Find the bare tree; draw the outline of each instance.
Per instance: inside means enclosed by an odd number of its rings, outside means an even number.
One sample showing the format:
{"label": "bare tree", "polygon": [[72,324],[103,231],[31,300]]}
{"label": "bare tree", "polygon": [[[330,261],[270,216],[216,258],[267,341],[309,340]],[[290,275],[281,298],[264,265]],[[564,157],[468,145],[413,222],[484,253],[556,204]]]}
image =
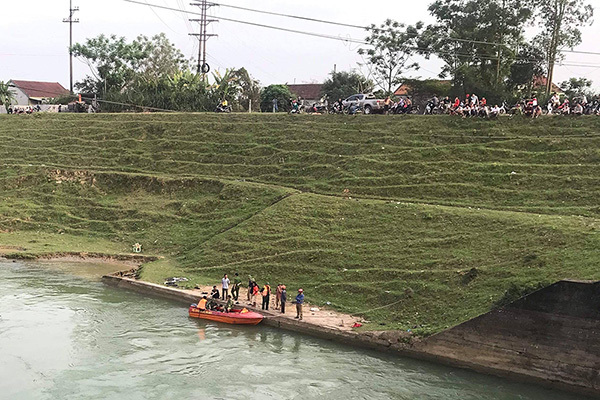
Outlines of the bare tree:
{"label": "bare tree", "polygon": [[388,19],[379,27],[372,25],[368,29],[370,35],[365,39],[370,47],[359,49],[358,53],[362,55],[366,55],[373,69],[373,75],[377,85],[381,87],[388,95],[392,94],[394,90],[401,82],[402,75],[408,71],[420,69],[418,63],[413,61],[411,57],[417,53],[417,40],[423,28],[423,23],[419,22],[414,26],[404,24]]}

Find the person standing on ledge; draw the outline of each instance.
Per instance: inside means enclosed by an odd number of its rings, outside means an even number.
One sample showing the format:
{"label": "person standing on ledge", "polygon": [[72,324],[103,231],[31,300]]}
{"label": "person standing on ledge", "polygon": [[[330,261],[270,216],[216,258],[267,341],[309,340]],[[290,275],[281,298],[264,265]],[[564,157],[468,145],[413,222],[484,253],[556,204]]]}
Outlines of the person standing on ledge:
{"label": "person standing on ledge", "polygon": [[284,314],[285,314],[285,307],[287,299],[287,294],[286,287],[285,285],[281,285],[281,299],[280,297],[281,313]]}
{"label": "person standing on ledge", "polygon": [[228,294],[229,285],[230,281],[226,273],[224,276],[222,280],[222,291],[221,293],[222,297],[220,298],[225,299],[226,299],[229,293]]}
{"label": "person standing on ledge", "polygon": [[259,293],[259,287],[255,280],[252,283],[252,306],[255,307],[257,306],[257,297]]}
{"label": "person standing on ledge", "polygon": [[279,307],[281,299],[281,290],[282,284],[278,284],[277,288],[276,289],[276,296],[275,309],[279,309]]}
{"label": "person standing on ledge", "polygon": [[268,310],[269,306],[271,290],[269,283],[267,282],[264,286],[261,292],[262,296],[262,309],[264,310]]}
{"label": "person standing on ledge", "polygon": [[294,318],[301,320],[303,319],[303,311],[304,295],[303,290],[301,287],[298,291],[298,295],[297,295],[295,300],[296,306],[297,316]]}
{"label": "person standing on ledge", "polygon": [[248,283],[248,289],[247,298],[248,302],[251,302],[252,299],[253,285],[254,278],[250,275],[248,275],[249,282]]}
{"label": "person standing on ledge", "polygon": [[232,295],[233,299],[237,302],[239,297],[239,292],[241,284],[241,279],[239,278],[239,274],[236,272],[234,277],[232,291]]}

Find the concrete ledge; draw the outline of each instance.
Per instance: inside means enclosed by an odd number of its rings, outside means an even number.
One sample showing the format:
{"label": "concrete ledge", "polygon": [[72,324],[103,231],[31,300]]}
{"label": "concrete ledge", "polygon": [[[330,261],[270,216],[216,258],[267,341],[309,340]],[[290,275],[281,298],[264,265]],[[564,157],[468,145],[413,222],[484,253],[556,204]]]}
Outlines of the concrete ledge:
{"label": "concrete ledge", "polygon": [[[546,338],[546,345],[555,345],[549,350],[551,357],[542,358],[526,348],[538,348],[538,343],[528,330],[542,328],[537,325],[555,321],[570,324],[574,317],[565,317],[560,315],[520,309],[516,307],[493,311],[423,340],[405,338],[398,332],[365,332],[345,331],[283,317],[279,314],[246,306],[246,308],[264,315],[263,325],[308,335],[325,340],[447,365],[518,381],[600,398],[600,368],[584,367],[591,364],[600,366],[600,357],[594,350],[583,355],[579,352],[570,353],[562,348],[561,336]],[[109,285],[134,291],[146,295],[157,296],[187,305],[197,302],[199,296],[183,290],[117,276],[104,276],[103,281]],[[600,336],[600,323],[596,324],[596,320],[585,319],[576,322],[590,325],[593,330],[582,333],[588,340],[596,334],[595,326]],[[521,336],[510,334],[511,330],[522,330]],[[584,339],[575,337],[570,340],[576,343]],[[511,325],[502,328],[502,323]],[[566,330],[561,334],[572,334]],[[568,286],[574,282],[564,282]]]}

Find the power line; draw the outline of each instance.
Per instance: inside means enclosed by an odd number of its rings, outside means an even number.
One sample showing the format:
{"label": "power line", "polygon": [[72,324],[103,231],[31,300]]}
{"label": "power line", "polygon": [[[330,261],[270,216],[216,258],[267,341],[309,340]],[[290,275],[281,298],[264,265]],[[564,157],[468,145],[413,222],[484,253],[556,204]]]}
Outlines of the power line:
{"label": "power line", "polygon": [[[219,17],[220,20],[237,23],[253,26],[299,34],[316,37],[324,38],[346,42],[349,42],[363,44],[369,44],[364,41],[355,39],[348,38],[344,38],[336,36],[309,32],[279,27],[251,22],[228,18],[223,17]],[[175,8],[146,3],[138,1],[132,0],[123,0],[123,1],[135,4],[144,5],[151,7],[161,8],[163,9],[181,12],[185,12]],[[188,11],[187,14],[198,15],[203,15],[200,13]]]}
{"label": "power line", "polygon": [[176,31],[162,19],[158,13],[152,8],[151,9],[152,11],[157,18],[170,30],[176,34],[180,35],[180,33]]}
{"label": "power line", "polygon": [[[81,97],[82,99],[95,100],[99,102],[110,104],[120,105],[132,107],[136,107],[142,109],[170,112],[178,112],[174,110],[141,105],[104,100],[97,97],[81,96]],[[33,91],[40,90],[36,88],[29,86],[18,86],[10,83],[9,87],[13,87],[15,88],[27,90],[28,89]],[[44,90],[45,93],[53,94],[58,96],[67,94],[63,92],[53,91]]]}
{"label": "power line", "polygon": [[[308,17],[261,10],[245,7],[230,5],[216,2],[211,4],[213,4],[224,7],[269,15],[279,16],[307,21],[327,24],[365,30],[381,31],[385,29],[379,28],[332,21]],[[446,40],[480,44],[498,46],[507,46],[507,44],[458,38],[446,38]],[[559,50],[559,52],[566,53],[570,53],[594,55],[600,55],[600,52],[592,52],[569,50]]]}
{"label": "power line", "polygon": [[248,8],[244,7],[229,5],[221,3],[211,3],[219,6],[247,11],[264,14],[278,16],[308,21],[321,23],[347,27],[361,29],[365,30],[369,27],[345,23],[336,22],[325,20],[313,18],[294,15],[280,13],[267,11]]}
{"label": "power line", "polygon": [[[365,45],[369,45],[369,43],[363,40],[356,39],[349,37],[345,38],[336,36],[292,29],[257,23],[222,17],[219,17],[220,20],[248,25],[258,27],[286,32],[299,34],[307,36],[322,38],[340,41],[347,43],[352,43]],[[464,57],[473,57],[473,54],[452,52],[453,51],[431,51],[431,49],[414,46],[410,47],[410,49],[426,52],[430,52],[437,55],[443,54]],[[127,2],[175,11],[184,12],[175,8],[145,3],[134,0],[122,0]],[[491,57],[493,56],[478,55],[477,58],[485,60],[498,60],[497,56]],[[514,61],[537,62],[541,60],[515,57]],[[186,12],[189,14],[201,15],[203,14],[192,12]],[[578,64],[567,64],[570,66],[581,66]],[[482,42],[480,43],[493,44],[490,42]],[[459,39],[463,41],[467,39]],[[588,68],[588,65],[583,66]],[[593,67],[591,64],[589,67]]]}
{"label": "power line", "polygon": [[[238,6],[235,6],[216,2],[211,4],[218,5],[218,6],[247,11],[269,15],[280,16],[288,18],[333,25],[354,28],[364,30],[383,31],[384,29],[371,26],[364,26],[353,24],[332,21],[295,15],[273,12]],[[507,46],[507,43],[500,43],[458,38],[446,38],[446,40],[480,44],[498,46]],[[600,55],[600,52],[577,51],[573,50],[558,50],[562,53],[571,53],[593,55]]]}
{"label": "power line", "polygon": [[103,103],[133,107],[150,110],[169,112],[178,112],[174,110],[147,106],[138,105],[134,104],[126,103],[112,101],[104,100],[98,98],[94,98],[82,96],[82,99],[95,100],[99,102]]}

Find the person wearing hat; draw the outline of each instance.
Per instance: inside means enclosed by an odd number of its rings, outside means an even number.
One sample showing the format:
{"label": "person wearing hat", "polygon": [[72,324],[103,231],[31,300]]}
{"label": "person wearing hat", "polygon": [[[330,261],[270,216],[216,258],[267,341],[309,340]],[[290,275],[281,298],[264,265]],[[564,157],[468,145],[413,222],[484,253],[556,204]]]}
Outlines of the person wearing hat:
{"label": "person wearing hat", "polygon": [[287,294],[286,287],[285,285],[281,285],[280,303],[281,307],[281,313],[284,314],[285,314],[285,307],[287,299]]}
{"label": "person wearing hat", "polygon": [[302,320],[303,318],[303,310],[304,296],[303,289],[301,288],[299,289],[298,290],[298,294],[295,299],[297,315],[295,318],[298,319]]}
{"label": "person wearing hat", "polygon": [[270,288],[268,281],[264,286],[261,291],[262,297],[262,309],[264,310],[268,310],[269,308],[270,297],[271,291],[271,286]]}

